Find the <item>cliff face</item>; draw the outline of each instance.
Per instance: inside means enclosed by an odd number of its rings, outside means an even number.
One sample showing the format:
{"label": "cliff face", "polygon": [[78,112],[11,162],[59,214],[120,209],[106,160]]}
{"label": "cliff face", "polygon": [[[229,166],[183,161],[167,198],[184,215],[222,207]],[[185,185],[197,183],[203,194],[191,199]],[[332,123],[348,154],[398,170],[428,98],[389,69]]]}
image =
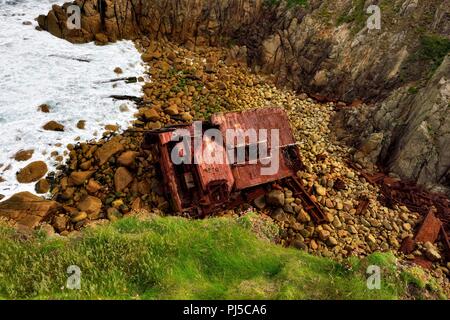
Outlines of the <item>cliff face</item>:
{"label": "cliff face", "polygon": [[[371,153],[371,161],[378,161],[403,177],[414,179],[422,183],[440,183],[449,185],[450,154],[445,146],[449,143],[448,128],[448,62],[442,63],[442,50],[436,55],[434,41],[448,40],[450,36],[450,0],[395,0],[391,1],[337,0],[308,0],[306,5],[290,5],[283,1],[247,0],[153,0],[76,0],[76,4],[82,7],[82,30],[68,30],[66,26],[67,16],[65,8],[54,6],[47,16],[38,17],[39,25],[56,36],[78,43],[95,40],[101,42],[145,36],[149,38],[166,38],[191,48],[197,45],[236,45],[246,50],[249,65],[258,70],[271,74],[278,85],[332,99],[350,102],[360,99],[373,105],[345,114],[342,124],[360,137],[367,139],[374,134],[378,152]],[[377,4],[381,10],[381,30],[368,30],[366,22],[370,15],[365,12],[370,4]],[[353,139],[354,144],[365,141],[360,139]]]}

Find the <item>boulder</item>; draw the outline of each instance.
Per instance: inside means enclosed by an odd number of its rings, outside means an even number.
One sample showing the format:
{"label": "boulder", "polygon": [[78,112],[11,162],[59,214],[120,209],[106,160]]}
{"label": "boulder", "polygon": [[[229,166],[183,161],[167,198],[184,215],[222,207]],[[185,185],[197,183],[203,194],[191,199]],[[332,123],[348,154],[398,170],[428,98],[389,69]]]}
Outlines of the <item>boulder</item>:
{"label": "boulder", "polygon": [[34,228],[49,217],[49,216],[57,211],[60,206],[57,202],[44,199],[28,192],[22,192],[14,195],[8,199],[0,203],[0,216],[6,217],[15,221],[19,224],[30,228]]}
{"label": "boulder", "polygon": [[99,191],[102,187],[98,182],[92,179],[91,178],[86,186],[86,189],[90,194],[94,194]]}
{"label": "boulder", "polygon": [[48,180],[46,179],[41,179],[36,183],[35,188],[36,193],[40,194],[44,194],[48,192],[50,189],[50,184]]}
{"label": "boulder", "polygon": [[144,116],[146,120],[152,121],[156,121],[160,119],[160,116],[158,112],[154,109],[148,109],[144,111]]}
{"label": "boulder", "polygon": [[30,149],[32,150],[21,150],[16,153],[14,157],[15,160],[18,161],[25,161],[29,160],[33,156],[34,150]]}
{"label": "boulder", "polygon": [[44,176],[47,172],[48,169],[46,163],[42,161],[37,161],[31,163],[25,167],[20,170],[16,175],[17,181],[21,183],[28,183],[35,182],[44,177]]}
{"label": "boulder", "polygon": [[96,172],[94,171],[81,171],[77,172],[73,172],[70,174],[69,181],[70,184],[77,185],[77,186],[82,185]]}
{"label": "boulder", "polygon": [[61,124],[55,121],[50,121],[44,125],[43,128],[44,130],[51,131],[56,131],[60,132],[64,131],[64,126]]}
{"label": "boulder", "polygon": [[47,104],[43,104],[39,106],[38,105],[38,110],[41,112],[45,113],[49,113],[50,112],[50,108]]}
{"label": "boulder", "polygon": [[95,152],[95,156],[98,161],[100,166],[106,163],[112,156],[121,151],[124,149],[123,145],[116,139],[112,139],[106,143]]}
{"label": "boulder", "polygon": [[272,190],[271,192],[266,195],[266,198],[267,204],[278,207],[283,207],[285,202],[285,193],[279,190]]}
{"label": "boulder", "polygon": [[165,113],[171,116],[178,115],[179,113],[177,105],[173,104],[171,105],[164,110]]}
{"label": "boulder", "polygon": [[132,166],[135,162],[136,157],[138,154],[137,152],[131,151],[127,151],[123,153],[122,153],[117,160],[118,163],[123,166],[128,167]]}
{"label": "boulder", "polygon": [[101,213],[102,203],[100,199],[96,197],[92,196],[87,196],[82,199],[82,201],[78,204],[77,208],[81,211],[79,212],[85,212],[88,216],[90,219],[95,220],[99,218]]}
{"label": "boulder", "polygon": [[133,180],[134,179],[132,174],[124,167],[121,167],[116,170],[114,177],[115,191],[119,192],[123,191]]}
{"label": "boulder", "polygon": [[61,216],[56,216],[53,218],[53,222],[52,225],[56,231],[60,233],[67,229],[68,217],[64,215]]}

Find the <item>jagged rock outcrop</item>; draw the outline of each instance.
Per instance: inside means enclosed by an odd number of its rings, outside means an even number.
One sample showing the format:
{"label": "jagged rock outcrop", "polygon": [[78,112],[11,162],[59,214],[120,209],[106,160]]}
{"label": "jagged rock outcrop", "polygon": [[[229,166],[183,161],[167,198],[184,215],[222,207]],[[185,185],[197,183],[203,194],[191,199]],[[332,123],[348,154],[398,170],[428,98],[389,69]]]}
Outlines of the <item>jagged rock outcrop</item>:
{"label": "jagged rock outcrop", "polygon": [[[382,137],[381,147],[373,149],[368,158],[375,159],[403,177],[417,180],[421,183],[448,184],[448,168],[450,164],[446,147],[449,141],[445,122],[448,111],[448,97],[445,92],[446,80],[442,80],[447,68],[444,64],[415,98],[410,87],[422,85],[442,61],[434,56],[433,42],[427,49],[426,36],[430,35],[450,39],[450,6],[448,0],[396,0],[389,2],[356,0],[308,0],[306,6],[292,6],[283,1],[245,0],[150,0],[78,0],[73,2],[82,8],[82,30],[67,30],[67,3],[62,7],[54,5],[49,14],[38,18],[39,26],[57,36],[76,43],[95,40],[99,43],[121,39],[168,39],[191,48],[200,45],[237,45],[233,48],[242,59],[242,53],[246,54],[247,62],[255,69],[271,74],[277,84],[328,99],[350,102],[361,100],[376,104],[371,108],[361,108],[346,121],[345,127],[356,131],[359,138],[352,142],[361,143],[375,133],[376,138]],[[379,5],[381,12],[381,30],[368,30],[366,22],[370,15],[366,12],[369,5]],[[373,118],[373,125],[367,122]]]}
{"label": "jagged rock outcrop", "polygon": [[60,206],[57,202],[44,199],[28,192],[21,192],[0,203],[0,216],[6,217],[15,221],[20,225],[31,228],[34,228],[44,221],[57,211]]}
{"label": "jagged rock outcrop", "polygon": [[395,91],[383,103],[370,107],[365,107],[359,110],[350,110],[342,114],[341,116],[349,130],[359,137],[358,141],[363,141],[374,134],[383,136],[378,142],[378,156],[373,160],[377,160],[391,171],[406,179],[411,179],[425,185],[432,187],[439,184],[450,188],[450,150],[449,146],[450,136],[450,59],[448,55],[432,77],[416,95],[406,88],[402,88]]}

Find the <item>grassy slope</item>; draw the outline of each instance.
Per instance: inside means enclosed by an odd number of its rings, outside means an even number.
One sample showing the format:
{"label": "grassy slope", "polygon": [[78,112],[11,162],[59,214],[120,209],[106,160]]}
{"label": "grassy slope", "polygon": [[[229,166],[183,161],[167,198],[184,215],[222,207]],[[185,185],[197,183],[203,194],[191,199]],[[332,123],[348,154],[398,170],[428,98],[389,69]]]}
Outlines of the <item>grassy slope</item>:
{"label": "grassy slope", "polygon": [[[142,221],[135,218],[126,218],[115,223],[87,231],[81,239],[49,239],[39,235],[31,240],[20,240],[13,230],[0,228],[0,297],[4,299],[18,298],[93,299],[111,298],[116,299],[255,299],[392,299],[404,297],[406,283],[397,276],[394,258],[388,254],[376,254],[361,261],[356,259],[348,262],[353,266],[351,271],[340,264],[327,259],[312,256],[296,250],[283,248],[259,239],[249,230],[249,223],[239,223],[230,219],[220,218],[201,221],[189,221],[178,218],[158,218]],[[376,264],[382,267],[383,273],[382,289],[370,291],[366,288],[365,271],[368,264]],[[82,290],[63,289],[67,279],[66,268],[74,263],[82,269]]]}

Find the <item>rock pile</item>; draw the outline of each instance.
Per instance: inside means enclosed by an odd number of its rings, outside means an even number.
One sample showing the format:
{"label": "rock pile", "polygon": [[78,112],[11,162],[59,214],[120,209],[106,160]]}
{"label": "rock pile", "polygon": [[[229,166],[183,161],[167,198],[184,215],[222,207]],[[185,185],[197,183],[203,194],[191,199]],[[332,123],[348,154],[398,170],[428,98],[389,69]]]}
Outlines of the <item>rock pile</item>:
{"label": "rock pile", "polygon": [[[311,252],[340,259],[352,255],[364,255],[376,251],[398,250],[402,240],[413,235],[413,231],[420,219],[418,214],[403,207],[387,208],[378,201],[379,189],[370,184],[346,163],[352,150],[347,147],[334,143],[330,131],[329,124],[335,112],[335,105],[331,103],[321,104],[288,90],[275,88],[268,79],[260,75],[250,73],[245,64],[235,53],[235,49],[230,50],[198,47],[194,51],[166,42],[158,42],[143,38],[135,42],[149,66],[148,72],[152,80],[143,86],[143,102],[139,105],[133,127],[123,133],[107,132],[102,139],[92,143],[84,142],[68,146],[68,159],[56,176],[49,175],[46,181],[39,181],[37,188],[46,190],[46,182],[51,185],[52,199],[61,204],[49,221],[55,230],[64,235],[96,221],[115,220],[136,210],[156,210],[170,213],[168,201],[163,196],[159,178],[152,154],[140,148],[143,136],[143,129],[155,129],[170,125],[208,118],[212,113],[262,107],[267,105],[283,107],[288,113],[306,170],[297,173],[306,189],[310,190],[327,215],[327,224],[315,225],[299,199],[294,197],[292,191],[286,188],[270,192],[267,196],[258,198],[253,205],[260,214],[270,216],[281,227],[283,243]],[[435,248],[435,252],[429,251],[429,255],[436,258],[440,251]],[[367,209],[361,209],[361,203],[367,203]]]}

